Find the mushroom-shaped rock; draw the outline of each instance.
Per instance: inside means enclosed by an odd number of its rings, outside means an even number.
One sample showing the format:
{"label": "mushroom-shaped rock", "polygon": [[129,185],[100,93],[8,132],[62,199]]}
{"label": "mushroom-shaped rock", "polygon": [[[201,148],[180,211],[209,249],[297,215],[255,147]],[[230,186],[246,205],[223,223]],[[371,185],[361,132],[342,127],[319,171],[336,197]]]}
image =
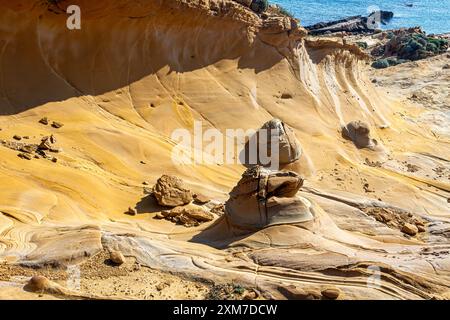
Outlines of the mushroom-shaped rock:
{"label": "mushroom-shaped rock", "polygon": [[294,172],[271,171],[260,166],[254,166],[245,171],[241,179],[235,188],[231,191],[229,200],[226,203],[225,210],[228,221],[233,225],[250,229],[260,229],[272,225],[303,222],[312,220],[313,216],[310,210],[310,205],[306,199],[301,198],[296,195],[303,183],[303,179]]}
{"label": "mushroom-shaped rock", "polygon": [[347,124],[347,126],[343,128],[342,133],[345,138],[350,140],[354,143],[357,148],[374,148],[378,144],[376,140],[370,138],[370,130],[369,125],[364,122],[357,120],[358,121],[353,121]]}
{"label": "mushroom-shaped rock", "polygon": [[167,175],[164,175],[160,178],[159,178],[153,190],[153,194],[159,204],[163,206],[174,207],[184,205],[190,203],[193,199],[191,191],[185,188],[184,188],[182,180],[176,177]]}

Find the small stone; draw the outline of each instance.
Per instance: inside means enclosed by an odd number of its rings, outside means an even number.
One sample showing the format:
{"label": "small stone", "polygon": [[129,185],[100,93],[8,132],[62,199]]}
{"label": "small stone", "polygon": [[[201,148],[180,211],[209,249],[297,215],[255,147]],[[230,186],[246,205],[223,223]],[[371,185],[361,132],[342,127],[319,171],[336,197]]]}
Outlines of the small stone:
{"label": "small stone", "polygon": [[30,154],[34,152],[36,150],[30,145],[25,145],[21,147],[20,150],[22,152],[26,153],[30,153]]}
{"label": "small stone", "polygon": [[162,212],[161,210],[161,215],[165,218],[169,218],[171,215],[171,211],[169,210],[163,210]]}
{"label": "small stone", "polygon": [[135,263],[135,265],[133,267],[133,271],[139,271],[141,269],[141,265],[139,263]]}
{"label": "small stone", "polygon": [[200,222],[205,222],[212,221],[214,218],[214,216],[210,213],[200,208],[187,208],[183,211],[183,215],[185,215],[192,219],[193,219]]}
{"label": "small stone", "polygon": [[29,138],[29,136],[24,136],[21,138],[28,140]]}
{"label": "small stone", "polygon": [[409,223],[405,223],[402,228],[401,230],[402,232],[411,236],[413,236],[417,234],[418,232],[418,228],[414,225]]}
{"label": "small stone", "polygon": [[195,202],[199,204],[205,204],[210,202],[211,200],[205,196],[201,194],[195,194],[193,195],[194,201]]}
{"label": "small stone", "polygon": [[144,161],[140,161],[141,164],[146,164],[146,162]]}
{"label": "small stone", "polygon": [[28,153],[21,153],[17,155],[19,156],[17,157],[19,157],[26,160],[31,160],[32,158],[32,156]]}
{"label": "small stone", "polygon": [[443,69],[450,69],[450,64],[445,64],[443,67]]}
{"label": "small stone", "polygon": [[417,225],[418,232],[422,233],[426,231],[426,228],[422,225]]}
{"label": "small stone", "polygon": [[50,160],[54,163],[57,163],[58,159],[55,157],[54,157]]}
{"label": "small stone", "polygon": [[137,214],[137,213],[136,209],[129,207],[127,212],[125,213],[129,215],[136,216]]}
{"label": "small stone", "polygon": [[335,300],[338,298],[341,292],[340,291],[338,288],[327,288],[321,292],[322,296],[328,299]]}
{"label": "small stone", "polygon": [[258,298],[258,294],[254,291],[248,291],[243,295],[242,299],[245,300],[253,300],[257,298]]}
{"label": "small stone", "polygon": [[52,147],[48,139],[41,141],[41,143],[38,147],[39,150],[48,150],[52,149]]}
{"label": "small stone", "polygon": [[29,281],[27,285],[28,289],[32,291],[33,292],[43,292],[47,291],[50,286],[51,288],[51,284],[50,280],[43,276],[33,276]]}
{"label": "small stone", "polygon": [[44,125],[48,125],[49,122],[47,117],[45,117],[41,119],[40,118],[39,123],[40,123]]}
{"label": "small stone", "polygon": [[145,181],[141,184],[145,185],[148,185],[148,182]]}
{"label": "small stone", "polygon": [[165,288],[166,288],[167,285],[164,283],[159,283],[156,287],[157,290],[160,291],[161,291]]}
{"label": "small stone", "polygon": [[157,213],[154,218],[155,219],[160,220],[165,219],[165,216],[161,213]]}
{"label": "small stone", "polygon": [[119,251],[114,250],[110,252],[110,261],[114,263],[116,265],[122,265],[124,262],[125,264],[125,258],[123,254]]}
{"label": "small stone", "polygon": [[58,129],[64,126],[64,124],[54,121],[51,126],[54,128]]}
{"label": "small stone", "polygon": [[288,286],[282,286],[278,287],[278,291],[286,298],[289,300],[317,300],[321,297],[317,295],[310,292],[307,292],[300,288],[293,286],[295,285],[290,285]]}
{"label": "small stone", "polygon": [[196,220],[190,217],[183,214],[179,216],[179,222],[185,226],[186,227],[192,227],[200,225],[198,224],[200,223]]}
{"label": "small stone", "polygon": [[19,141],[22,140],[22,137],[18,135],[14,135],[13,138],[14,139]]}

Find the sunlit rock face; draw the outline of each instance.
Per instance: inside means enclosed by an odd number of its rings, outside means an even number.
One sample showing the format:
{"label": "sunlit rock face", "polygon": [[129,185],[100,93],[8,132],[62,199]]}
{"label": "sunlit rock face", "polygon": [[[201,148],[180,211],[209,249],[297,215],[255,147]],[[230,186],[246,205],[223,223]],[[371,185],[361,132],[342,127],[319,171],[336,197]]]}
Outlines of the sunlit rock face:
{"label": "sunlit rock face", "polygon": [[259,166],[254,166],[245,171],[241,179],[236,186],[230,193],[230,198],[227,202],[225,207],[226,215],[231,224],[241,228],[258,229],[273,225],[304,222],[314,219],[310,209],[310,205],[306,200],[296,196],[297,193],[303,184],[303,180],[298,174],[291,172],[272,171]]}

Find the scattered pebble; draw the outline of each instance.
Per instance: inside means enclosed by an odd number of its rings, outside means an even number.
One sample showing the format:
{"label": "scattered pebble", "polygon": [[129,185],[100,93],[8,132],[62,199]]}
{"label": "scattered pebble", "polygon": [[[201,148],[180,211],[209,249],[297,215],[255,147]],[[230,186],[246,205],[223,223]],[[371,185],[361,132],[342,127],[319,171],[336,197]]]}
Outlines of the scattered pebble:
{"label": "scattered pebble", "polygon": [[48,125],[49,123],[49,121],[47,117],[45,117],[41,119],[40,118],[39,123],[40,123],[44,125]]}
{"label": "scattered pebble", "polygon": [[328,299],[335,300],[340,296],[340,290],[337,288],[327,288],[321,292],[322,296]]}
{"label": "scattered pebble", "polygon": [[26,160],[32,160],[32,156],[28,153],[22,153],[18,154],[18,156],[19,157]]}
{"label": "scattered pebble", "polygon": [[129,207],[127,212],[125,213],[129,215],[136,216],[137,214],[137,213],[136,209]]}
{"label": "scattered pebble", "polygon": [[415,236],[418,232],[419,230],[417,229],[419,228],[414,225],[409,223],[405,223],[402,228],[401,230],[402,232],[411,236]]}
{"label": "scattered pebble", "polygon": [[158,220],[161,220],[166,218],[161,214],[161,213],[157,213],[154,218]]}
{"label": "scattered pebble", "polygon": [[111,262],[112,262],[116,265],[121,265],[125,263],[125,258],[123,254],[119,251],[114,250],[110,252],[110,258]]}
{"label": "scattered pebble", "polygon": [[54,121],[51,126],[54,128],[58,129],[64,126],[64,124]]}

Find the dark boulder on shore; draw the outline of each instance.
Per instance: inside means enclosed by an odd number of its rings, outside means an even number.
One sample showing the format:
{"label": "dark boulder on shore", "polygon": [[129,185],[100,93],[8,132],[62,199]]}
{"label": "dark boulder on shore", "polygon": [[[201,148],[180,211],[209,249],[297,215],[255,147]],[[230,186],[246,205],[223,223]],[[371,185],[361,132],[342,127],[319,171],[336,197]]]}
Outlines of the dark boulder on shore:
{"label": "dark boulder on shore", "polygon": [[394,16],[394,13],[390,11],[385,11],[381,10],[379,11],[375,11],[371,13],[368,17],[370,19],[380,22],[384,25],[385,25],[391,21]]}
{"label": "dark boulder on shore", "polygon": [[395,13],[388,11],[378,11],[371,13],[368,17],[364,17],[360,15],[348,17],[343,19],[338,20],[329,22],[323,22],[308,26],[306,28],[311,35],[319,35],[330,34],[340,32],[344,32],[356,34],[371,33],[378,29],[380,23],[385,24],[389,22],[393,17]]}

